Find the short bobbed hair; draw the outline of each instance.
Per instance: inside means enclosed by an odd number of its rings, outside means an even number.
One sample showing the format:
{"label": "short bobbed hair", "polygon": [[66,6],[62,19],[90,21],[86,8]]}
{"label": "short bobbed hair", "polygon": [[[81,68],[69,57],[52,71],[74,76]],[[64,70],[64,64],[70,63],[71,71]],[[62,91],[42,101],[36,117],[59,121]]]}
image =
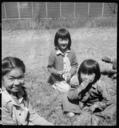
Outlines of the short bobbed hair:
{"label": "short bobbed hair", "polygon": [[16,68],[20,68],[23,72],[24,74],[25,72],[25,66],[23,62],[23,61],[18,58],[14,57],[5,57],[2,61],[2,77],[8,73],[13,69]]}
{"label": "short bobbed hair", "polygon": [[70,50],[71,44],[72,43],[71,38],[69,31],[64,28],[59,29],[57,32],[56,32],[54,40],[54,44],[55,48],[59,48],[58,41],[59,38],[64,39],[68,39],[69,40],[67,48],[68,49]]}
{"label": "short bobbed hair", "polygon": [[92,59],[87,59],[83,61],[80,66],[78,70],[78,79],[80,84],[82,81],[81,77],[81,73],[88,74],[90,74],[95,73],[95,77],[93,82],[91,83],[95,83],[98,79],[99,80],[101,75],[100,70],[100,68],[98,62]]}

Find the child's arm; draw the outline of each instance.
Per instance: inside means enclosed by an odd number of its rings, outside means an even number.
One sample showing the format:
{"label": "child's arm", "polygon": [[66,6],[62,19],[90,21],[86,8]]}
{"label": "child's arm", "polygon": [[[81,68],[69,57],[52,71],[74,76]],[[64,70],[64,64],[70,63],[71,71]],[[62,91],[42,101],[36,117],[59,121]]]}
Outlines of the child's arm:
{"label": "child's arm", "polygon": [[50,73],[61,77],[63,73],[63,71],[59,71],[54,68],[55,60],[55,54],[53,50],[50,54],[48,62],[48,67],[47,65],[48,70]]}
{"label": "child's arm", "polygon": [[2,125],[17,125],[16,121],[14,121],[12,117],[13,111],[12,112],[13,109],[11,105],[10,103],[9,105],[9,103],[5,105],[3,102],[5,101],[2,101],[2,113],[1,117],[2,121]]}
{"label": "child's arm", "polygon": [[76,72],[78,67],[78,64],[76,56],[74,52],[72,54],[71,64],[71,68],[70,73],[72,77]]}
{"label": "child's arm", "polygon": [[94,105],[93,105],[89,108],[93,111],[97,108],[101,110],[104,110],[108,105],[112,104],[113,100],[112,102],[112,98],[110,94],[110,90],[111,88],[103,82],[99,82],[98,89],[97,87],[98,90],[101,94],[103,98],[103,100],[98,102],[95,102]]}
{"label": "child's arm", "polygon": [[68,94],[68,98],[71,100],[74,100],[79,99],[79,96],[82,91],[85,90],[88,85],[90,81],[87,80],[83,82],[76,88],[72,88],[74,89],[69,90]]}
{"label": "child's arm", "polygon": [[77,100],[78,98],[78,88],[71,88],[68,93],[67,97],[69,98],[67,99],[73,100]]}

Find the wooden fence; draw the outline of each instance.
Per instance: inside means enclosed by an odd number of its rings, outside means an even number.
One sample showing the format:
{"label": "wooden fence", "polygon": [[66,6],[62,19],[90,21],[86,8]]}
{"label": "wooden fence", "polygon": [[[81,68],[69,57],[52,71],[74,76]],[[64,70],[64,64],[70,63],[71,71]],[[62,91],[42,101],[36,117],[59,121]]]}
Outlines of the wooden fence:
{"label": "wooden fence", "polygon": [[94,2],[3,2],[2,5],[2,20],[22,19],[27,19],[38,18],[42,19],[55,18],[80,18],[81,16],[86,17],[91,17],[108,16],[112,16],[116,14],[117,14],[117,3],[112,3]]}

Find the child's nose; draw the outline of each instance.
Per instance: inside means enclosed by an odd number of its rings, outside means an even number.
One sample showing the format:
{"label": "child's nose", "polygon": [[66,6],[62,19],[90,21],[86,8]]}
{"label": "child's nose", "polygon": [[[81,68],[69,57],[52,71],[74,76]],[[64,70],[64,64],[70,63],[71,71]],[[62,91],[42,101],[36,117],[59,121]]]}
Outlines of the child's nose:
{"label": "child's nose", "polygon": [[85,75],[85,78],[86,80],[89,79],[89,75]]}
{"label": "child's nose", "polygon": [[19,85],[20,81],[19,83],[19,80],[15,79],[14,82],[15,85]]}
{"label": "child's nose", "polygon": [[66,44],[67,42],[64,40],[62,40],[62,44]]}

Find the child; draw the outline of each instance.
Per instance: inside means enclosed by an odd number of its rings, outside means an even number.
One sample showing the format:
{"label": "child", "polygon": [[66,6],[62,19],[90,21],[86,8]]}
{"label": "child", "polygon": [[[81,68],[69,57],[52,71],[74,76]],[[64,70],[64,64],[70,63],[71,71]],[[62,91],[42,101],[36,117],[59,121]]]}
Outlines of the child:
{"label": "child", "polygon": [[99,65],[95,60],[89,59],[85,59],[81,64],[78,71],[78,75],[79,85],[77,88],[71,89],[70,90],[63,100],[63,109],[65,113],[66,113],[71,117],[75,115],[73,114],[80,114],[77,119],[74,123],[76,125],[98,125],[100,120],[101,116],[103,117],[105,115],[112,116],[112,115],[116,110],[116,105],[113,105],[112,102],[112,98],[114,102],[115,97],[112,97],[110,94],[110,88],[103,83],[100,79],[100,70]]}
{"label": "child", "polygon": [[66,92],[70,89],[70,85],[69,84],[71,80],[75,74],[77,70],[78,63],[77,62],[76,56],[74,52],[73,50],[72,52],[71,45],[72,41],[71,40],[70,33],[64,28],[62,28],[58,30],[55,35],[54,42],[55,49],[50,53],[48,65],[48,70],[51,74],[50,78],[49,79],[49,83],[53,84],[53,87],[58,90],[62,92]]}
{"label": "child", "polygon": [[19,58],[13,57],[7,57],[3,59],[2,64],[2,85],[3,83],[2,90],[2,124],[5,125],[52,125],[51,123],[47,121],[43,118],[41,117],[34,111],[29,103],[29,102],[26,91],[24,85],[24,84],[25,66],[23,62]]}

